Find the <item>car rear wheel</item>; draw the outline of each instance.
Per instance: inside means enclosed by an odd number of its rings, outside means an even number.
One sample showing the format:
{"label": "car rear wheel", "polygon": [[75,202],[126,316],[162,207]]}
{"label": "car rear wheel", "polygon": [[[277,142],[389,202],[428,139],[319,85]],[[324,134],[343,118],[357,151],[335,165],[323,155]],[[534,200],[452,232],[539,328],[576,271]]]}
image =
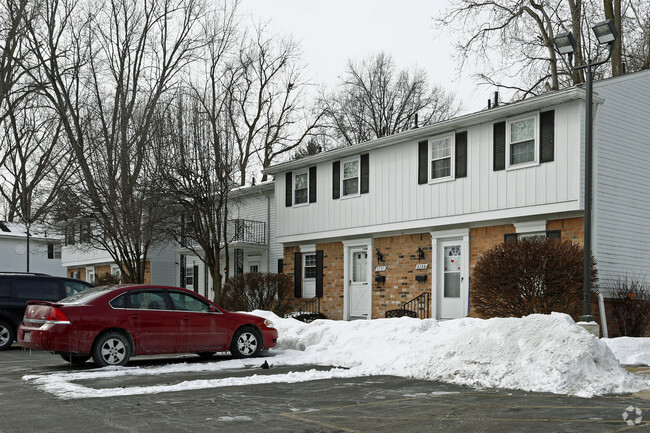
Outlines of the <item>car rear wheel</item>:
{"label": "car rear wheel", "polygon": [[10,348],[12,344],[15,340],[16,334],[14,327],[9,323],[0,319],[0,350],[6,350]]}
{"label": "car rear wheel", "polygon": [[83,364],[91,358],[91,356],[89,355],[74,355],[67,353],[61,353],[60,355],[62,359],[74,365],[79,365]]}
{"label": "car rear wheel", "polygon": [[249,327],[244,327],[237,330],[234,335],[231,344],[231,354],[237,358],[244,358],[256,356],[259,354],[262,349],[262,338],[259,332],[255,328]]}
{"label": "car rear wheel", "polygon": [[126,337],[119,333],[115,332],[102,335],[98,338],[93,347],[92,357],[95,364],[101,367],[108,366],[122,366],[127,364],[131,355],[130,343]]}

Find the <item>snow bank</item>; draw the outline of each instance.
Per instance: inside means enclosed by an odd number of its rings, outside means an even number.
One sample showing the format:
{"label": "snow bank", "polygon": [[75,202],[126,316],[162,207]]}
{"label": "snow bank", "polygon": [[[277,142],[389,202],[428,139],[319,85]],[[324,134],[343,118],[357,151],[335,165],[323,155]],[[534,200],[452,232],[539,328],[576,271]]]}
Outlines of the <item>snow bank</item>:
{"label": "snow bank", "polygon": [[358,375],[392,375],[481,387],[493,387],[565,394],[587,397],[604,394],[633,392],[650,387],[649,383],[623,369],[607,345],[577,325],[568,315],[556,313],[549,315],[533,315],[523,318],[498,318],[486,320],[471,318],[440,322],[432,319],[424,320],[405,318],[347,322],[343,321],[319,320],[307,325],[294,319],[282,319],[270,312],[256,311],[255,314],[271,319],[279,330],[278,351],[272,362],[279,365],[316,364],[350,368]]}
{"label": "snow bank", "polygon": [[650,365],[650,338],[616,337],[618,338],[604,339],[601,340],[607,345],[621,363],[627,365]]}

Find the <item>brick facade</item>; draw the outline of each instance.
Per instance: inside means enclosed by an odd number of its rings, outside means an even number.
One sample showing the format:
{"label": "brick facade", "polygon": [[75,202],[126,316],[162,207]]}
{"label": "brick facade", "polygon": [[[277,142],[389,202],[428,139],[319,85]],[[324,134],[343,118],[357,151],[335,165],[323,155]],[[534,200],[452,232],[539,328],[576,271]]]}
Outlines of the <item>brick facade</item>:
{"label": "brick facade", "polygon": [[[386,311],[399,308],[405,303],[424,293],[431,291],[432,267],[437,265],[432,262],[432,243],[429,231],[423,233],[373,238],[374,251],[368,252],[373,272],[369,277],[372,288],[372,318],[384,317]],[[323,244],[317,244],[315,249],[324,251],[323,270],[323,297],[321,301],[321,312],[331,319],[343,319],[344,301],[344,249],[342,241]],[[514,224],[503,224],[469,229],[470,249],[469,253],[470,275],[477,260],[489,249],[504,241],[504,235],[517,232]],[[547,221],[547,230],[561,230],[561,239],[567,239],[582,245],[584,230],[582,217]],[[284,247],[284,273],[294,277],[294,253],[300,251],[299,246]],[[308,299],[294,299],[293,305],[296,309]],[[416,264],[428,264],[427,270],[416,270]],[[419,247],[424,253],[424,257],[421,261],[416,254]],[[378,249],[382,254],[384,262],[379,262],[376,253]],[[376,282],[375,277],[379,275],[386,277],[384,282]],[[416,281],[416,275],[426,276],[426,281]],[[385,266],[387,271],[375,271],[377,266]],[[475,316],[470,304],[470,316]]]}

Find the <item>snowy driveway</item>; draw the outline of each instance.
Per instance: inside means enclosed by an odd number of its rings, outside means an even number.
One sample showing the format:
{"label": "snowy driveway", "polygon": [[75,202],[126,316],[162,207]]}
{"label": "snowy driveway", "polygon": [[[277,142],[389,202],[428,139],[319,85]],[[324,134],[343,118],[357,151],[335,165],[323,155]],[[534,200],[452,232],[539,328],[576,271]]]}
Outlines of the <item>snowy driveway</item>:
{"label": "snowy driveway", "polygon": [[[342,377],[318,380],[319,372],[332,376],[332,368],[321,366],[274,366],[269,369],[260,369],[261,359],[248,361],[248,365],[234,366],[238,361],[224,357],[202,363],[195,357],[145,358],[135,359],[132,367],[113,372],[88,366],[81,369],[69,366],[58,357],[43,353],[31,353],[16,348],[0,353],[0,398],[5,416],[0,419],[0,433],[41,432],[186,432],[209,431],[264,432],[395,432],[443,431],[447,432],[562,431],[608,432],[648,428],[642,415],[650,415],[650,402],[630,395],[586,398],[518,391],[479,390],[459,385],[389,376],[343,377],[347,369],[338,369]],[[640,417],[642,425],[628,426],[622,415],[633,422]],[[75,387],[87,396],[70,396]],[[152,374],[130,374],[139,370]],[[313,380],[304,381],[302,376],[311,376]],[[293,375],[302,381],[288,380]]]}

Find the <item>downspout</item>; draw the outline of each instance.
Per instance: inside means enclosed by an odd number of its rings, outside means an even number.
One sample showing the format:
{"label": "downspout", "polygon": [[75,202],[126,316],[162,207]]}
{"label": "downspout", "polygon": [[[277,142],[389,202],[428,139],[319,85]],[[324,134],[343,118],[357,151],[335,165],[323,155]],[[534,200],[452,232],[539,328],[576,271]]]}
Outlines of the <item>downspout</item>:
{"label": "downspout", "polygon": [[603,338],[609,338],[608,335],[608,330],[604,302],[604,298],[602,294],[603,293],[599,293],[598,298],[601,323],[602,331]]}

